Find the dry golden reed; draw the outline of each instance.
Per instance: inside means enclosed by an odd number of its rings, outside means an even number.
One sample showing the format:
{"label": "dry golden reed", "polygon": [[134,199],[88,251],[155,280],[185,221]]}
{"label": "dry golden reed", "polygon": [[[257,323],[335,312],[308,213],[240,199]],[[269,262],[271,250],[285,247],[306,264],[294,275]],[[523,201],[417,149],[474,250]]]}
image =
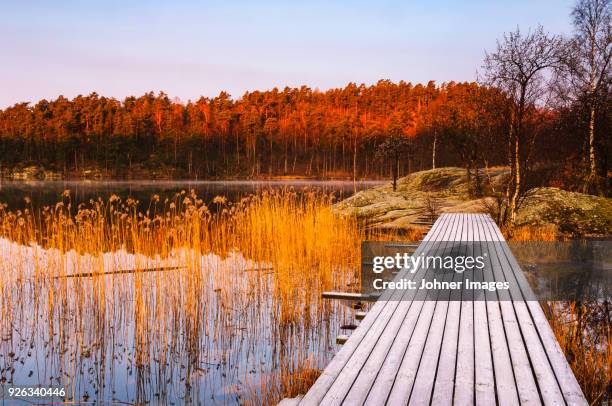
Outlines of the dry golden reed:
{"label": "dry golden reed", "polygon": [[[13,212],[3,205],[0,209],[0,234],[4,238],[3,261],[11,260],[10,266],[3,266],[0,282],[0,353],[5,354],[1,375],[4,382],[19,378],[20,360],[37,359],[34,369],[47,371],[37,379],[58,382],[70,388],[68,399],[81,400],[92,397],[133,401],[199,400],[205,386],[232,387],[226,397],[243,402],[271,404],[308,387],[329,359],[340,324],[352,319],[352,309],[339,302],[321,300],[321,291],[329,289],[349,290],[359,286],[359,243],[372,235],[353,217],[335,215],[331,206],[333,196],[310,191],[299,193],[289,190],[263,193],[233,203],[222,197],[215,198],[210,209],[193,191],[177,193],[171,200],[154,195],[144,204],[133,199],[96,199],[75,207],[68,190],[58,204],[35,211],[33,207]],[[137,378],[134,392],[117,390],[129,375]],[[388,239],[394,236],[380,231],[374,237]],[[25,347],[21,339],[29,336]],[[104,277],[104,272],[119,272]]]}
{"label": "dry golden reed", "polygon": [[[352,216],[338,216],[332,209],[333,196],[310,191],[302,193],[286,190],[278,192],[263,192],[234,203],[219,195],[209,207],[192,191],[184,191],[167,200],[155,195],[146,203],[114,196],[107,200],[98,199],[74,206],[68,190],[55,206],[35,210],[33,205],[21,211],[9,211],[5,205],[0,206],[0,350],[0,383],[49,382],[70,388],[66,401],[85,401],[92,398],[137,403],[205,403],[211,392],[221,394],[220,403],[271,404],[306,391],[332,356],[340,325],[354,321],[353,309],[341,302],[321,300],[322,290],[349,290],[359,288],[359,245],[362,240],[419,240],[425,229],[415,228],[406,233],[390,230],[369,230]],[[610,324],[594,324],[587,335],[579,335],[583,312],[571,307],[553,311],[550,322],[586,395],[592,400],[602,399],[611,377]],[[515,240],[553,240],[554,230],[522,229],[515,232]]]}
{"label": "dry golden reed", "polygon": [[512,233],[508,233],[506,229],[502,229],[505,238],[509,240],[520,241],[555,241],[561,239],[555,225],[543,226],[531,226],[527,225],[517,227],[512,230]]}
{"label": "dry golden reed", "polygon": [[553,303],[548,306],[549,319],[558,341],[567,358],[574,373],[585,395],[591,404],[596,405],[609,403],[612,393],[612,327],[611,323],[612,311],[608,302],[568,302],[564,303]]}

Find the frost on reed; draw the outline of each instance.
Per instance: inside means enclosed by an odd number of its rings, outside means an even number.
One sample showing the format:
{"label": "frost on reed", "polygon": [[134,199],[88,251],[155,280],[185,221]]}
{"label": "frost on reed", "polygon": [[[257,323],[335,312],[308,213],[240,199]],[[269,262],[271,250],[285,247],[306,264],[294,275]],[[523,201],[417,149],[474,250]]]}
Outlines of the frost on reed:
{"label": "frost on reed", "polygon": [[[154,195],[146,204],[113,196],[107,201],[95,200],[74,207],[68,191],[55,206],[11,212],[5,205],[0,208],[0,381],[23,385],[31,384],[64,385],[71,400],[114,399],[130,402],[175,402],[272,403],[308,386],[335,351],[334,338],[343,322],[352,319],[351,309],[336,301],[324,301],[319,297],[324,289],[350,289],[358,286],[359,243],[367,234],[354,218],[334,215],[330,207],[332,196],[311,192],[297,194],[291,191],[261,193],[232,204],[221,197],[215,198],[212,211],[192,192],[182,192],[165,201]],[[133,273],[98,274],[136,269]]]}

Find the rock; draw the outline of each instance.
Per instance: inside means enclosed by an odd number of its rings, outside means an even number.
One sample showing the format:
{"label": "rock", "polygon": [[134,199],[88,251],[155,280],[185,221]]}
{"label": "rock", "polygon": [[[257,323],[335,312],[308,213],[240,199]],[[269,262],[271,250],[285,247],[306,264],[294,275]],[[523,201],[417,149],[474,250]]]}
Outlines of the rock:
{"label": "rock", "polygon": [[[354,215],[372,226],[388,228],[414,228],[424,216],[429,216],[432,210],[428,208],[433,206],[438,213],[451,212],[488,212],[487,205],[493,202],[492,196],[475,199],[468,197],[467,179],[465,169],[450,167],[418,172],[402,178],[398,179],[397,190],[393,192],[391,183],[359,192],[333,206],[334,211],[342,215]],[[551,187],[532,189],[517,214],[516,226],[555,226],[563,233],[575,235],[612,235],[612,199],[567,191]],[[501,190],[509,174],[509,169],[496,167],[480,171],[484,191]]]}

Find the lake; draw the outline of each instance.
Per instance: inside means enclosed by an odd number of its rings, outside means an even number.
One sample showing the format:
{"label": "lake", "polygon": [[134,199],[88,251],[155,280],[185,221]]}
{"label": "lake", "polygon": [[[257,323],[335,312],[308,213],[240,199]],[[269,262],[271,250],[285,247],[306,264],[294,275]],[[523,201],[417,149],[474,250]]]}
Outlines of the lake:
{"label": "lake", "polygon": [[62,193],[69,189],[73,203],[87,202],[91,199],[101,198],[107,200],[111,195],[116,194],[124,200],[129,197],[137,199],[143,204],[148,204],[153,194],[158,194],[162,200],[173,197],[175,193],[194,189],[198,195],[205,203],[209,203],[217,196],[225,196],[230,201],[236,201],[244,196],[266,190],[292,189],[298,192],[315,189],[327,193],[332,193],[339,199],[351,196],[354,192],[386,183],[385,181],[369,180],[362,180],[355,183],[351,181],[315,180],[267,180],[187,181],[179,181],[0,181],[0,202],[8,204],[9,209],[21,209],[28,206],[24,199],[28,196],[35,208],[47,205],[53,205],[62,199]]}
{"label": "lake", "polygon": [[[225,227],[209,239],[213,245],[226,237],[228,250],[195,250],[189,245],[192,233],[173,232],[190,221],[182,218],[168,228],[168,237],[182,239],[179,245],[164,257],[146,256],[120,247],[117,251],[60,249],[16,243],[8,238],[0,238],[0,376],[0,388],[14,385],[60,387],[67,391],[64,399],[76,402],[102,401],[137,404],[258,404],[274,402],[287,387],[287,383],[318,374],[339,348],[335,341],[345,325],[355,323],[354,309],[349,302],[321,300],[319,278],[331,277],[335,288],[351,289],[354,265],[358,260],[358,234],[343,234],[334,227],[351,221],[332,220],[327,209],[321,217],[303,217],[294,209],[299,203],[295,200],[278,214],[278,204],[250,216],[251,223]],[[153,194],[171,198],[179,191],[194,189],[207,203],[220,194],[231,201],[265,190],[293,189],[298,193],[314,189],[346,198],[356,190],[352,182],[304,181],[148,182],[2,182],[0,198],[14,209],[52,205],[61,200],[63,191],[69,189],[73,204],[115,195],[136,198],[146,205]],[[62,235],[62,227],[52,227],[60,236],[57,241],[68,241],[77,246],[87,238],[96,239],[96,233]],[[95,271],[119,273],[104,276],[66,277]],[[292,288],[313,275],[307,290]],[[357,191],[382,182],[358,182]],[[272,216],[258,226],[258,214]],[[120,273],[136,269],[156,269],[150,272]],[[113,231],[106,241],[122,235]],[[252,246],[254,255],[243,253]],[[67,225],[56,216],[58,226]]]}
{"label": "lake", "polygon": [[[287,211],[281,214],[271,228],[264,221],[260,229],[268,233],[237,234],[246,239],[245,248],[264,242],[263,251],[278,264],[255,260],[234,247],[226,252],[194,252],[188,248],[177,250],[165,258],[146,257],[123,250],[87,254],[22,245],[0,238],[0,314],[4,316],[0,320],[0,391],[3,385],[44,385],[67,388],[66,399],[78,402],[101,401],[135,404],[261,404],[287,390],[288,383],[307,381],[324,368],[339,348],[334,339],[356,323],[355,310],[348,301],[322,300],[318,289],[306,291],[290,288],[311,275],[337,274],[333,290],[351,290],[355,285],[360,234],[341,234],[330,219],[292,223]],[[15,209],[27,207],[24,198],[30,198],[35,208],[56,203],[68,188],[75,203],[116,195],[135,198],[146,204],[154,193],[171,199],[179,191],[194,189],[207,203],[220,194],[232,201],[265,190],[293,189],[298,192],[315,189],[344,198],[358,190],[384,183],[377,181],[358,182],[334,181],[206,181],[80,182],[3,182],[0,187],[0,199]],[[609,245],[603,245],[604,259],[592,256],[592,245],[511,245],[537,292],[570,292],[570,287],[580,284],[581,289],[570,293],[591,292],[591,298],[604,297],[611,282]],[[68,273],[178,267],[182,269],[88,277],[64,277]],[[311,232],[303,242],[291,232],[294,223]],[[320,255],[302,263],[304,257],[319,249]],[[272,238],[284,230],[287,238]],[[246,230],[258,223],[247,223]]]}

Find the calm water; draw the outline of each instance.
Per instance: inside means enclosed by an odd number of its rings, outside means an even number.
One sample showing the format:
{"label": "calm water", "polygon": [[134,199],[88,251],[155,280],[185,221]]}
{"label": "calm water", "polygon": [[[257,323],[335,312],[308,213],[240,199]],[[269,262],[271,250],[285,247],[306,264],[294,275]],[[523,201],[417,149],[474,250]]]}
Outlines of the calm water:
{"label": "calm water", "polygon": [[7,203],[10,209],[19,209],[25,207],[24,197],[29,197],[36,207],[47,205],[52,205],[61,200],[62,194],[65,190],[70,190],[73,202],[84,202],[100,197],[105,199],[115,194],[123,198],[132,197],[147,205],[152,195],[159,194],[163,201],[165,197],[171,198],[176,193],[181,191],[195,189],[199,197],[209,203],[214,197],[219,195],[227,197],[231,201],[235,201],[244,196],[266,190],[292,189],[298,192],[306,190],[316,189],[328,193],[333,193],[339,199],[348,197],[356,191],[386,183],[382,181],[359,181],[354,184],[350,181],[285,180],[279,181],[239,181],[232,180],[228,181],[44,181],[0,181],[0,202]]}
{"label": "calm water", "polygon": [[[84,271],[100,266],[100,259],[70,253],[67,258],[32,247],[18,246],[0,239],[0,314],[10,315],[0,320],[0,405],[2,401],[2,386],[24,385],[67,388],[67,399],[79,402],[124,402],[128,404],[243,404],[248,401],[258,405],[267,395],[266,388],[301,366],[321,370],[338,349],[334,339],[344,324],[355,322],[349,302],[329,301],[322,307],[310,306],[308,317],[294,325],[280,325],[283,303],[276,299],[273,273],[265,270],[266,264],[255,264],[235,252],[222,257],[212,254],[197,258],[190,256],[173,258],[170,264],[189,264],[186,270],[85,278],[35,280],[30,276],[35,268],[58,270],[65,263]],[[315,189],[345,198],[360,190],[383,182],[359,182],[355,188],[352,182],[332,181],[216,181],[178,182],[158,181],[114,182],[3,182],[0,187],[0,199],[13,209],[26,208],[25,197],[29,197],[35,208],[56,203],[67,188],[74,203],[116,194],[123,198],[134,197],[146,205],[153,194],[171,198],[179,191],[194,189],[203,200],[210,201],[219,194],[232,200],[264,190],[289,188],[299,192]],[[138,260],[128,253],[105,254],[104,269],[131,269]]]}
{"label": "calm water", "polygon": [[[327,301],[323,308],[310,307],[309,322],[281,327],[279,321],[284,306],[274,296],[273,274],[265,271],[266,264],[254,264],[237,253],[222,258],[212,254],[199,258],[175,259],[178,263],[191,262],[190,271],[163,274],[157,273],[69,279],[66,283],[53,279],[35,283],[31,279],[9,278],[0,285],[0,308],[11,316],[0,320],[0,392],[2,385],[38,385],[68,388],[68,398],[78,402],[113,401],[131,404],[243,404],[248,401],[258,404],[266,395],[264,387],[292,372],[299,364],[322,370],[338,349],[335,338],[345,324],[354,323],[353,311],[345,301]],[[64,190],[69,189],[74,203],[117,194],[123,198],[132,197],[146,203],[154,193],[168,198],[183,190],[195,189],[202,199],[210,201],[219,194],[233,200],[262,190],[292,188],[297,191],[314,188],[344,198],[354,193],[354,183],[339,181],[217,181],[180,182],[154,181],[132,182],[115,181],[111,182],[3,182],[0,186],[0,199],[14,209],[23,207],[28,196],[36,207],[56,203]],[[612,280],[609,245],[603,245],[604,257],[592,255],[592,245],[537,244],[513,244],[512,249],[534,289],[545,294],[571,291],[571,296],[587,293],[591,299],[607,297]],[[16,267],[6,259],[18,257],[30,264],[46,258],[29,247],[13,248],[6,242],[1,243],[0,275],[13,275]],[[129,269],[134,259],[127,254],[110,260],[117,269]],[[357,191],[383,182],[359,182]],[[81,259],[80,267],[85,270],[97,265]],[[198,298],[192,306],[182,304],[189,297]],[[57,301],[51,292],[68,292]],[[202,274],[194,286],[194,270]],[[251,272],[260,267],[264,272]],[[159,331],[172,332],[166,336]]]}
{"label": "calm water", "polygon": [[[105,277],[52,279],[35,282],[28,278],[9,278],[0,297],[0,306],[11,316],[0,321],[0,406],[2,402],[2,388],[21,386],[66,388],[66,399],[77,403],[164,404],[174,405],[189,404],[222,405],[251,403],[259,404],[270,395],[265,389],[281,379],[283,372],[290,374],[301,365],[318,369],[324,368],[338,348],[334,340],[343,325],[355,320],[348,302],[328,301],[325,307],[312,306],[306,310],[309,317],[284,326],[279,322],[283,305],[276,299],[272,272],[251,270],[260,266],[235,253],[224,258],[211,254],[198,258],[177,256],[167,264],[190,263],[189,269],[181,271],[110,275]],[[10,248],[4,243],[1,249],[6,254],[45,261],[44,253],[35,254],[35,248]],[[136,262],[133,256],[127,254],[107,257],[118,269],[129,268]],[[99,260],[74,255],[69,262],[77,261],[80,271],[95,267]],[[0,262],[0,272],[10,276],[11,265],[5,260]],[[40,403],[40,399],[10,400],[6,404]]]}
{"label": "calm water", "polygon": [[509,245],[531,287],[539,300],[565,301],[570,300],[592,300],[597,301],[612,300],[612,240],[607,239],[599,240],[578,240],[558,242],[521,242],[511,241]]}

